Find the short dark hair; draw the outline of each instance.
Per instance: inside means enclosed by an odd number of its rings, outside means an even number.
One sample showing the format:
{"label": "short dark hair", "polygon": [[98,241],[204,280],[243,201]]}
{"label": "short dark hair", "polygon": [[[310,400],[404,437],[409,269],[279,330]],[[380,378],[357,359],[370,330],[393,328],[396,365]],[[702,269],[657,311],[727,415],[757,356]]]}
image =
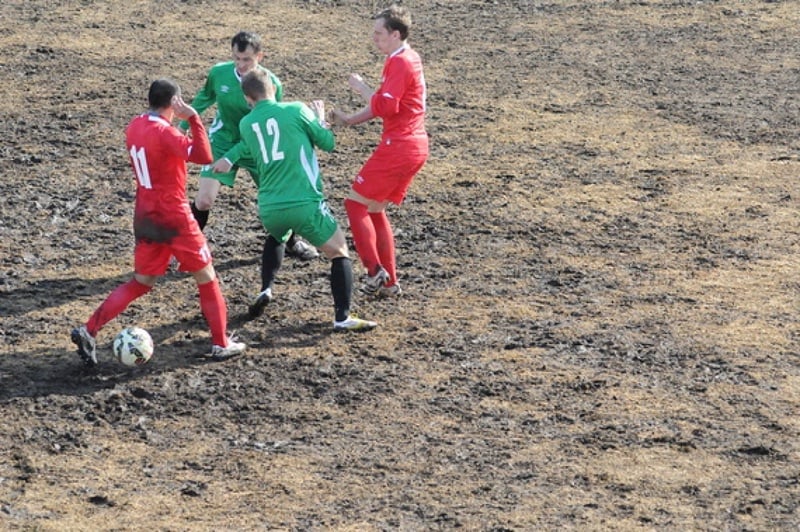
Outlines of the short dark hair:
{"label": "short dark hair", "polygon": [[148,94],[148,102],[151,109],[161,109],[169,107],[174,96],[180,94],[180,88],[178,84],[169,78],[161,78],[152,82]]}
{"label": "short dark hair", "polygon": [[240,31],[231,39],[231,47],[239,52],[245,52],[248,46],[252,47],[253,51],[257,53],[261,51],[261,39],[259,35],[255,33],[247,31]]}
{"label": "short dark hair", "polygon": [[267,72],[257,68],[244,75],[241,81],[242,90],[247,97],[253,100],[257,101],[265,99],[270,94],[274,95],[274,86]]}
{"label": "short dark hair", "polygon": [[375,15],[373,19],[383,19],[385,27],[390,31],[399,31],[402,41],[408,38],[409,32],[412,22],[409,10],[403,6],[394,4]]}

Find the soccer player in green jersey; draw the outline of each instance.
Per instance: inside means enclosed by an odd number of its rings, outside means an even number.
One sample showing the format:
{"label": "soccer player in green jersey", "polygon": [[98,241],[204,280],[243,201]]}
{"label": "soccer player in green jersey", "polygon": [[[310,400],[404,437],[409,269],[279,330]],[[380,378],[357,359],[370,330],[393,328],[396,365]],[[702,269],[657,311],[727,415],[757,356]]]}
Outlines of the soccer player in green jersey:
{"label": "soccer player in green jersey", "polygon": [[[283,88],[278,77],[260,64],[263,54],[260,37],[256,33],[242,31],[236,34],[231,40],[232,60],[214,65],[209,71],[205,84],[192,100],[192,106],[201,114],[212,105],[216,105],[216,114],[209,128],[209,136],[215,160],[240,141],[238,125],[240,121],[250,110],[240,86],[242,76],[254,69],[260,69],[268,75],[276,89],[276,100],[281,101],[283,94]],[[210,211],[222,185],[233,187],[238,169],[243,168],[249,172],[257,186],[257,173],[253,159],[242,159],[228,172],[221,174],[212,172],[210,165],[202,167],[200,175],[198,192],[190,207],[202,231],[207,224]],[[301,240],[291,237],[287,245],[289,254],[305,260],[310,260],[320,256],[316,250]],[[188,128],[188,124],[182,121],[181,126],[184,130]]]}
{"label": "soccer player in green jersey", "polygon": [[[319,100],[313,102],[311,108],[301,102],[277,102],[274,86],[268,74],[254,69],[242,78],[242,89],[253,110],[238,123],[241,141],[213,164],[212,169],[223,174],[244,158],[255,158],[258,174],[258,203],[261,220],[269,234],[268,241],[275,251],[270,255],[276,262],[274,272],[278,269],[289,233],[295,231],[321,250],[331,262],[330,280],[335,312],[334,331],[368,330],[377,326],[376,322],[360,319],[350,314],[353,280],[352,263],[349,257],[345,236],[329,209],[323,193],[323,185],[315,148],[332,151],[335,144],[334,135],[325,121],[324,103]],[[250,308],[250,315],[257,318],[271,300],[273,278],[263,278],[262,290]]]}

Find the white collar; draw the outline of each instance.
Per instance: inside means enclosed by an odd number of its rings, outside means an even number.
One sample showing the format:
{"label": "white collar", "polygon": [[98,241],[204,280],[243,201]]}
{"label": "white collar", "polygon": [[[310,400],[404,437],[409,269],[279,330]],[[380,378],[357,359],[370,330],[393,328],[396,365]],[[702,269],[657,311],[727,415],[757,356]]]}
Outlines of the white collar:
{"label": "white collar", "polygon": [[393,57],[401,52],[407,47],[407,43],[404,41],[400,47],[388,55],[388,57]]}

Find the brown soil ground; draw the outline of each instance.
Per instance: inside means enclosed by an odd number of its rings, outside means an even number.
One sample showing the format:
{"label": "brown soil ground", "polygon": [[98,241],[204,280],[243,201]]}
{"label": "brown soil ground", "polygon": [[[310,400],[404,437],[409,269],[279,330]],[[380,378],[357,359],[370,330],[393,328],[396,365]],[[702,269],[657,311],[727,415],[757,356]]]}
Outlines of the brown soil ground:
{"label": "brown soil ground", "polygon": [[[171,75],[193,96],[213,62],[228,59],[230,35],[242,28],[259,31],[268,40],[266,64],[283,79],[287,99],[319,99],[352,110],[358,101],[345,82],[353,70],[375,85],[383,61],[372,47],[370,15],[378,4],[354,0],[184,1],[4,0],[0,9],[0,140],[0,417],[0,530],[526,530],[543,529],[796,530],[800,521],[800,247],[798,125],[800,114],[800,10],[796,1],[580,1],[486,0],[410,2],[417,24],[411,40],[426,62],[432,154],[403,207],[392,211],[404,297],[395,303],[355,296],[356,312],[381,322],[378,330],[362,335],[332,335],[327,263],[287,260],[266,316],[247,322],[243,314],[258,285],[262,237],[249,178],[221,194],[207,232],[229,304],[231,326],[251,347],[246,355],[220,364],[207,361],[209,338],[191,278],[173,273],[99,334],[100,367],[84,369],[68,336],[131,270],[131,182],[122,129],[145,105],[146,87],[156,76]],[[353,175],[379,138],[379,123],[338,132],[338,150],[322,158],[332,206],[344,224],[342,201]],[[112,360],[110,343],[119,328],[136,324],[151,331],[157,351],[150,365],[130,371]]]}

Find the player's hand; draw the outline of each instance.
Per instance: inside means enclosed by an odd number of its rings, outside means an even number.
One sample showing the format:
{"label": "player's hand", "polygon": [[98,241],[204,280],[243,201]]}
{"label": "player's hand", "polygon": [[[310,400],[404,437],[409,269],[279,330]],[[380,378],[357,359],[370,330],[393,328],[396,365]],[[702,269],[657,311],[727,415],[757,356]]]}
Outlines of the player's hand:
{"label": "player's hand", "polygon": [[310,105],[311,110],[315,115],[319,124],[325,128],[329,128],[330,125],[326,119],[325,108],[325,104],[323,100],[313,100]]}
{"label": "player's hand", "polygon": [[325,116],[325,105],[323,100],[312,100],[310,106],[311,110],[313,111],[316,116],[318,120],[324,120]]}
{"label": "player's hand", "polygon": [[230,171],[233,165],[227,159],[223,158],[213,163],[212,167],[212,171],[216,173],[225,173]]}
{"label": "player's hand", "polygon": [[349,84],[353,90],[359,91],[359,89],[364,83],[363,78],[359,74],[355,73],[351,73],[349,76],[348,81]]}
{"label": "player's hand", "polygon": [[368,101],[371,96],[373,91],[364,81],[360,75],[355,73],[351,73],[348,79],[348,82],[350,86],[354,91],[359,93],[359,94]]}
{"label": "player's hand", "polygon": [[192,116],[197,114],[196,110],[190,105],[185,102],[180,95],[176,95],[171,99],[172,107],[176,116],[183,120],[188,120]]}

